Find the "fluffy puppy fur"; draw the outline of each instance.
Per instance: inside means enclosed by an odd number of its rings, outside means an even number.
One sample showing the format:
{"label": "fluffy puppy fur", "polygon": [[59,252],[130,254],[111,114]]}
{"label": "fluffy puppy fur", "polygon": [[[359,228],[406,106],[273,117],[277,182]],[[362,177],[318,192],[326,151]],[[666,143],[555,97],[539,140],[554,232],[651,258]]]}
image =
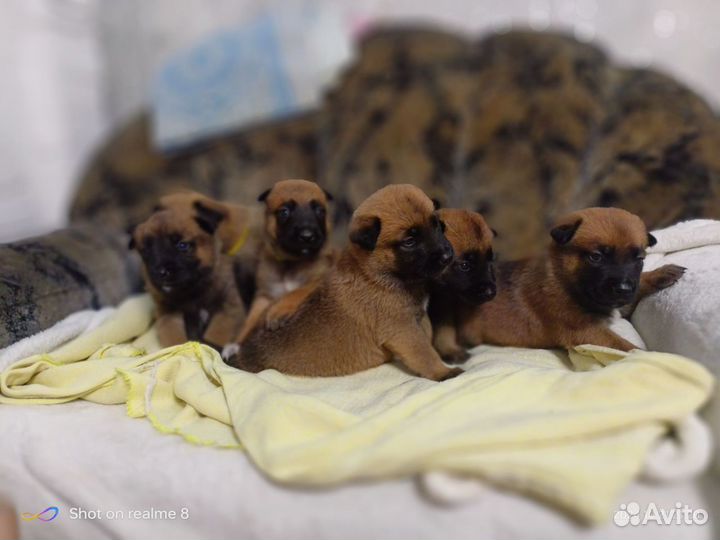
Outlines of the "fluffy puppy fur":
{"label": "fluffy puppy fur", "polygon": [[608,318],[614,310],[633,303],[643,297],[670,286],[683,276],[684,268],[674,265],[666,265],[650,272],[641,273],[646,247],[654,245],[655,240],[638,216],[617,208],[589,208],[570,214],[559,220],[551,232],[552,240],[546,256],[498,264],[497,297],[464,314],[458,325],[459,338],[467,347],[485,343],[510,346],[544,348],[569,348],[583,344],[594,344],[627,351],[637,347],[608,329]]}
{"label": "fluffy puppy fur", "polygon": [[353,215],[350,227],[350,242],[331,271],[315,286],[309,285],[295,293],[299,298],[290,316],[276,329],[256,328],[243,344],[239,355],[234,358],[234,365],[252,372],[273,368],[287,374],[313,376],[336,376],[354,373],[397,359],[411,372],[435,380],[442,380],[462,372],[444,365],[433,347],[425,325],[428,281],[437,275],[452,261],[452,249],[444,234],[432,201],[418,188],[410,185],[391,185],[377,191],[362,203]]}

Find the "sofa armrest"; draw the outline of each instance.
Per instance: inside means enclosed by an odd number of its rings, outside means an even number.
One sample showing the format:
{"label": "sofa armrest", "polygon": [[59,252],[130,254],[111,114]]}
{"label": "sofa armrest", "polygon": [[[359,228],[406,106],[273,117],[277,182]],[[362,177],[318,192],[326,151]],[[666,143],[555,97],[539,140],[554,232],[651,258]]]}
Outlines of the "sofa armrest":
{"label": "sofa armrest", "polygon": [[18,340],[43,330],[75,311],[115,304],[141,287],[137,260],[128,252],[126,235],[115,229],[105,229],[96,223],[79,223],[43,236],[0,245],[0,349]]}

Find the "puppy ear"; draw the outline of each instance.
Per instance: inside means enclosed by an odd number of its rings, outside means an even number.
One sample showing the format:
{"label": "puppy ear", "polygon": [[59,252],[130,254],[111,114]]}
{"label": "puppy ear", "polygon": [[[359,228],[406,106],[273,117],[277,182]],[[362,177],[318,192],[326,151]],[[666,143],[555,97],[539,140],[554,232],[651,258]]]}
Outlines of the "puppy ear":
{"label": "puppy ear", "polygon": [[652,234],[648,233],[647,235],[648,241],[648,246],[652,247],[653,246],[657,244],[657,240]]}
{"label": "puppy ear", "polygon": [[561,245],[565,245],[571,240],[578,228],[582,222],[582,219],[577,219],[575,222],[566,224],[559,225],[552,229],[550,233],[554,241]]}
{"label": "puppy ear", "polygon": [[213,235],[217,229],[217,224],[211,221],[205,219],[200,216],[195,216],[195,220],[199,227],[208,234]]}
{"label": "puppy ear", "polygon": [[381,219],[375,216],[361,219],[350,233],[350,240],[362,248],[368,251],[374,251],[381,229]]}
{"label": "puppy ear", "polygon": [[490,229],[492,233],[494,238],[498,236],[498,232],[493,228]]}
{"label": "puppy ear", "polygon": [[328,191],[325,189],[323,189],[323,191],[325,195],[328,202],[333,201],[334,199],[333,195]]}
{"label": "puppy ear", "polygon": [[272,189],[273,188],[268,188],[268,189],[264,191],[258,196],[257,200],[258,202],[262,202],[266,200]]}
{"label": "puppy ear", "polygon": [[128,242],[128,250],[133,250],[136,248],[136,244],[135,240],[133,236],[131,236]]}
{"label": "puppy ear", "polygon": [[200,227],[202,229],[209,234],[214,234],[221,222],[225,219],[226,215],[218,209],[211,208],[207,206],[200,201],[195,201],[193,205],[197,213],[195,220]]}
{"label": "puppy ear", "polygon": [[442,205],[440,201],[436,198],[431,198],[434,208],[434,210],[438,210],[442,208]]}

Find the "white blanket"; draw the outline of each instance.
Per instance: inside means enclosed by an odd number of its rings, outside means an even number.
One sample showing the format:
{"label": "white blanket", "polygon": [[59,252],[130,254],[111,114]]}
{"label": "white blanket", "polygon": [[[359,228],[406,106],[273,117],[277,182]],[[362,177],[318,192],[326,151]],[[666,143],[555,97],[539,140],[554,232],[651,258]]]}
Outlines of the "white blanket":
{"label": "white blanket", "polygon": [[632,322],[650,349],[678,353],[700,361],[716,375],[720,375],[720,221],[694,220],[681,223],[669,228],[653,232],[659,242],[648,250],[644,268],[650,270],[666,264],[677,264],[687,268],[686,273],[677,284],[640,302],[632,317]]}
{"label": "white blanket", "polygon": [[[76,539],[151,538],[337,539],[400,538],[424,539],[453,538],[461,539],[500,538],[507,540],[534,538],[621,539],[666,539],[711,540],[714,536],[712,526],[629,526],[622,528],[610,523],[601,528],[587,529],[576,525],[559,512],[524,497],[492,490],[455,509],[439,506],[418,495],[415,483],[409,480],[352,485],[330,490],[303,490],[282,488],[265,479],[242,454],[233,451],[190,445],[178,437],[159,435],[149,423],[129,418],[122,406],[101,406],[83,401],[61,405],[26,407],[0,406],[3,437],[0,446],[0,490],[5,491],[19,512],[37,513],[49,506],[58,506],[63,511],[53,522],[20,522],[22,538],[72,538]],[[720,500],[719,485],[707,479],[670,486],[632,485],[620,500],[624,503],[637,502],[644,508],[651,502],[669,511],[676,502],[710,511],[710,502]],[[107,511],[152,509],[189,511],[189,519],[167,520],[107,519]],[[70,508],[100,511],[104,519],[71,519]]]}
{"label": "white blanket", "polygon": [[[650,349],[678,353],[697,360],[705,365],[716,377],[720,377],[720,221],[706,220],[693,220],[653,232],[659,242],[649,250],[645,267],[650,270],[665,264],[677,264],[687,268],[685,275],[676,285],[642,301],[632,316],[632,323],[643,337]],[[716,391],[706,411],[705,415],[715,436],[715,441],[720,441],[720,392]],[[715,468],[720,473],[720,454],[716,452]]]}

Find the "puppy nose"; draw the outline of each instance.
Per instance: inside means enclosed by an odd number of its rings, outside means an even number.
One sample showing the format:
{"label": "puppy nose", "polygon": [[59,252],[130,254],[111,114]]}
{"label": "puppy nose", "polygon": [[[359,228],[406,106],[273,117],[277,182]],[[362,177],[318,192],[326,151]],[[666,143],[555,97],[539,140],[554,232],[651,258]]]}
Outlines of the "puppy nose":
{"label": "puppy nose", "polygon": [[311,229],[301,229],[298,234],[298,238],[303,242],[308,243],[313,242],[316,238],[316,232]]}
{"label": "puppy nose", "polygon": [[441,265],[446,266],[450,263],[453,258],[453,252],[450,250],[445,250],[440,254],[439,259],[439,261]]}
{"label": "puppy nose", "polygon": [[620,294],[626,294],[634,292],[635,287],[633,283],[627,280],[623,280],[614,284],[612,287],[613,292]]}
{"label": "puppy nose", "polygon": [[164,278],[165,278],[169,276],[170,275],[170,271],[167,267],[163,266],[162,266],[157,269],[158,276]]}

